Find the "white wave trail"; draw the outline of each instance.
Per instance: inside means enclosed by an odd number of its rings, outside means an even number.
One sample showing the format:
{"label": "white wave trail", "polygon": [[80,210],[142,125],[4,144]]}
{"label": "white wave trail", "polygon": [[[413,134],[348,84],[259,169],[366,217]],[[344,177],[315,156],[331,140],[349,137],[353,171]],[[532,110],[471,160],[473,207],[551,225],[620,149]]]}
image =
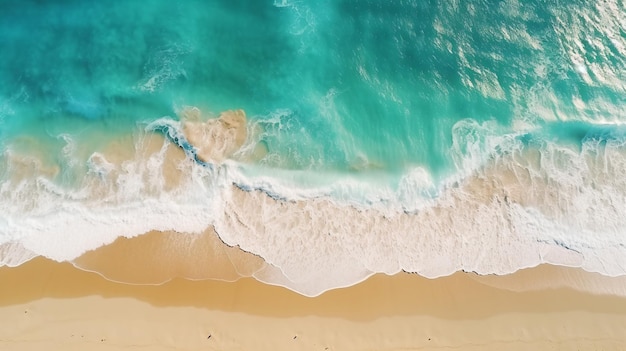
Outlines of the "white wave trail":
{"label": "white wave trail", "polygon": [[[107,244],[119,237],[133,237],[152,230],[200,233],[213,226],[224,243],[261,256],[269,265],[254,275],[257,279],[313,296],[330,289],[354,284],[374,273],[393,274],[403,270],[434,278],[462,270],[486,274],[506,274],[543,263],[576,267],[610,276],[626,275],[626,178],[626,147],[617,139],[587,139],[580,150],[546,141],[527,146],[520,138],[507,137],[496,143],[489,137],[458,139],[459,149],[467,154],[459,156],[459,174],[436,187],[425,169],[411,169],[396,186],[381,184],[373,186],[359,177],[338,179],[331,173],[321,185],[298,186],[296,171],[254,173],[258,166],[230,159],[208,168],[182,152],[177,145],[148,133],[136,145],[130,157],[118,159],[111,150],[95,153],[89,160],[92,168],[79,188],[70,190],[56,186],[43,168],[19,177],[8,177],[0,187],[0,263],[16,266],[38,254],[59,261],[71,261],[85,252]],[[9,175],[19,171],[19,156],[6,157]]]}

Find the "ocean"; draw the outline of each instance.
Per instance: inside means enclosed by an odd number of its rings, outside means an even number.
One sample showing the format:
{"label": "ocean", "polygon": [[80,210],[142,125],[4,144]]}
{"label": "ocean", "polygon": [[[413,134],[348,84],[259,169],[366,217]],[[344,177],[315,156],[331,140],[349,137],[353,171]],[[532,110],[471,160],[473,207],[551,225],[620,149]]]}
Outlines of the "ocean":
{"label": "ocean", "polygon": [[195,236],[211,228],[223,243],[261,257],[270,268],[252,277],[312,296],[333,288],[352,285],[376,273],[410,272],[433,278],[463,271],[485,274],[505,274],[544,263],[576,267],[610,276],[626,275],[626,21],[624,1],[560,1],[292,0],[136,1],[0,0],[0,265],[17,266],[37,256],[70,262],[121,237],[132,238],[155,230]]}

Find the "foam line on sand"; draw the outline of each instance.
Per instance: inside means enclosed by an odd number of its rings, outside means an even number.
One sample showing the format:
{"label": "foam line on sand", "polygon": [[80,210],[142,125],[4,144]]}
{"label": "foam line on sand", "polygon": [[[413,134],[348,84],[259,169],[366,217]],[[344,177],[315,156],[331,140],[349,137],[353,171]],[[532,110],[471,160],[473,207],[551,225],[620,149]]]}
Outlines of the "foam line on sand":
{"label": "foam line on sand", "polygon": [[[139,350],[503,350],[565,350],[588,349],[616,350],[626,348],[626,298],[609,295],[596,295],[565,288],[515,292],[481,284],[465,272],[432,280],[409,274],[399,274],[394,276],[376,275],[362,283],[348,288],[330,291],[315,298],[309,298],[279,287],[262,284],[251,278],[245,278],[233,283],[210,280],[198,281],[175,279],[161,286],[121,284],[109,281],[96,274],[79,270],[68,263],[57,263],[40,257],[15,268],[0,268],[0,349],[23,350]],[[572,269],[552,267],[564,273]],[[543,274],[542,269],[534,269],[537,275]],[[524,279],[533,274],[532,268]],[[506,279],[515,279],[515,273]]]}

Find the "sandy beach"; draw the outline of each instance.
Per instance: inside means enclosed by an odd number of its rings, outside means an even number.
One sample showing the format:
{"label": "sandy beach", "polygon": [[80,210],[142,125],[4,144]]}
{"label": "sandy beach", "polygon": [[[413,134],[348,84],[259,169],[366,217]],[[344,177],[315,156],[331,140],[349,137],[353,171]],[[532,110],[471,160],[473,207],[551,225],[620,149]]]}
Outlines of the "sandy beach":
{"label": "sandy beach", "polygon": [[[175,279],[161,285],[135,285],[112,282],[95,273],[80,270],[68,263],[58,263],[42,258],[37,258],[19,267],[0,269],[0,349],[7,350],[386,350],[626,350],[626,298],[604,294],[595,294],[557,286],[559,281],[575,279],[580,287],[586,281],[623,287],[623,279],[603,277],[571,268],[545,266],[529,269],[504,277],[478,277],[470,273],[458,273],[451,276],[432,280],[404,273],[393,276],[376,275],[355,286],[330,291],[314,298],[306,297],[283,288],[260,283],[251,278],[243,278],[235,282]],[[111,266],[123,267],[122,256],[111,258]]]}
{"label": "sandy beach", "polygon": [[0,1],[0,259],[0,351],[207,351],[514,351],[519,350],[626,351],[626,0],[580,1],[266,0],[152,1]]}

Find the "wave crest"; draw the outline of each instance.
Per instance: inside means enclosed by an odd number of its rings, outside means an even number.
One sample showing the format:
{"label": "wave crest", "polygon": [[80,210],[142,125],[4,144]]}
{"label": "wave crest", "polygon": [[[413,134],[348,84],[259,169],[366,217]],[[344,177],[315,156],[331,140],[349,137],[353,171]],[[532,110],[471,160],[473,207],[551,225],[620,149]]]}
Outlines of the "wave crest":
{"label": "wave crest", "polygon": [[[463,270],[486,274],[506,274],[543,263],[571,266],[612,276],[626,274],[626,248],[623,238],[626,184],[619,175],[626,173],[626,152],[621,134],[588,131],[577,146],[547,140],[536,130],[503,137],[489,127],[466,121],[454,131],[458,173],[439,182],[424,167],[413,167],[396,177],[379,173],[310,173],[294,170],[265,169],[257,163],[247,163],[256,152],[258,133],[242,111],[226,112],[218,118],[204,119],[197,108],[183,111],[180,121],[164,118],[154,122],[130,138],[115,141],[87,158],[84,178],[71,186],[57,184],[58,166],[49,166],[34,154],[22,155],[6,150],[3,159],[7,170],[0,187],[0,201],[4,211],[0,215],[0,261],[7,265],[17,265],[36,255],[98,267],[98,259],[86,260],[85,252],[110,244],[120,237],[132,238],[155,230],[169,233],[166,240],[156,240],[148,250],[166,258],[168,245],[178,245],[193,256],[184,270],[162,270],[163,275],[147,280],[160,281],[177,274],[188,277],[212,276],[206,272],[223,267],[211,260],[226,257],[216,250],[199,250],[217,239],[264,259],[245,273],[267,283],[281,285],[311,297],[332,288],[352,285],[375,273],[413,272],[433,278]],[[226,275],[232,279],[241,273],[236,268]],[[138,276],[120,280],[142,281]],[[137,245],[126,250],[142,250]]]}

